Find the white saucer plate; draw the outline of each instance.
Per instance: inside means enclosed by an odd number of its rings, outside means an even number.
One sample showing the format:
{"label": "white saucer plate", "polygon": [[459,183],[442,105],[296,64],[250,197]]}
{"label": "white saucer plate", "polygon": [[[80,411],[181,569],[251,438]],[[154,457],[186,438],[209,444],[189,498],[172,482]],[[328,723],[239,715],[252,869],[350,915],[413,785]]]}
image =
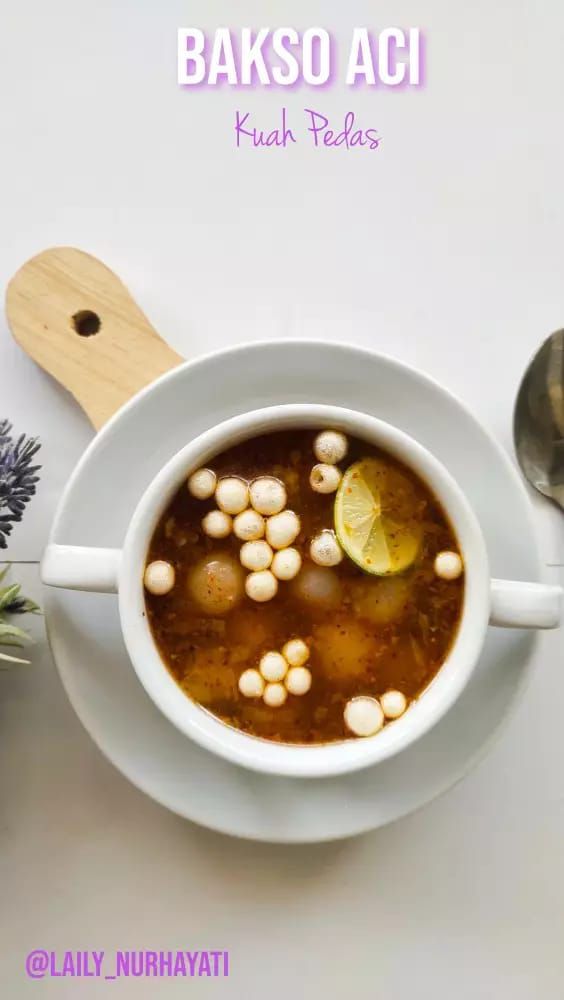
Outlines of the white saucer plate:
{"label": "white saucer plate", "polygon": [[[50,642],[65,689],[78,716],[102,752],[133,783],[164,806],[204,826],[236,836],[276,842],[313,842],[351,836],[388,823],[423,805],[454,784],[478,762],[513,707],[528,675],[535,641],[534,633],[490,629],[478,668],[458,703],[433,731],[399,756],[357,774],[319,780],[274,778],[241,769],[205,752],[176,730],[153,705],[136,678],[121,638],[116,597],[45,589],[44,601]],[[541,575],[531,506],[517,473],[501,448],[455,398],[427,377],[394,360],[344,345],[288,341],[249,345],[211,355],[172,371],[127,404],[98,434],[80,462],[63,495],[50,538],[54,543],[120,547],[139,496],[160,467],[196,434],[229,416],[258,407],[297,401],[337,404],[368,412],[399,427],[431,450],[455,476],[478,515],[487,543],[492,576],[536,580]]]}

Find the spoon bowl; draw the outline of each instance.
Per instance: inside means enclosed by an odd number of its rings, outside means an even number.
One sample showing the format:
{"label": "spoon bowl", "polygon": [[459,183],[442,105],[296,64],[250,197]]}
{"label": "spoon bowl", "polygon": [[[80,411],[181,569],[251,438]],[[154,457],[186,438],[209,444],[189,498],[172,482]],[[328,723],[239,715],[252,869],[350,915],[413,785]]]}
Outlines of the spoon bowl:
{"label": "spoon bowl", "polygon": [[521,382],[515,405],[513,430],[516,455],[523,474],[534,488],[564,509],[564,329],[551,334],[532,359]]}

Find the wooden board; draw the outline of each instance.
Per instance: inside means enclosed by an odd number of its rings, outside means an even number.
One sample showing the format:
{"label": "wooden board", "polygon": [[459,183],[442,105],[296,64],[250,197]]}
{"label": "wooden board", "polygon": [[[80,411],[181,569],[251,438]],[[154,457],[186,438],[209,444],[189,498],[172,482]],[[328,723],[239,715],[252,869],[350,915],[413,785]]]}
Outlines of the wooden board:
{"label": "wooden board", "polygon": [[6,299],[6,311],[9,326],[16,340],[32,359],[49,373],[75,397],[97,430],[128,400],[157,377],[184,361],[156,332],[118,277],[99,260],[77,249],[63,247],[46,250],[25,263],[8,284]]}

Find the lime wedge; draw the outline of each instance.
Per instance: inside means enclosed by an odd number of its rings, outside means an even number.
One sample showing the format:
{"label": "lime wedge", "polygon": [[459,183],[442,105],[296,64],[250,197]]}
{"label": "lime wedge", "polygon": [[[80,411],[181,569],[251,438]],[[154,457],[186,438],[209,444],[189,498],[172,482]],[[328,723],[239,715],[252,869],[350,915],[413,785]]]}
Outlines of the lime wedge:
{"label": "lime wedge", "polygon": [[417,516],[420,500],[414,483],[397,467],[377,458],[366,458],[351,465],[344,474],[336,496],[334,512],[337,538],[346,553],[363,571],[376,575],[390,575],[402,572],[414,562],[420,546],[422,531]]}

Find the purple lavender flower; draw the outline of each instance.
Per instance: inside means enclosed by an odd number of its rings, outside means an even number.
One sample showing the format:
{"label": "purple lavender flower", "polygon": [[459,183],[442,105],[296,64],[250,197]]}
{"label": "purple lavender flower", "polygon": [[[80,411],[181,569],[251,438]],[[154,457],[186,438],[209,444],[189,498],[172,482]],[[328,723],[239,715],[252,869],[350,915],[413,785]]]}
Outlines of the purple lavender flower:
{"label": "purple lavender flower", "polygon": [[27,438],[23,434],[16,440],[11,436],[12,426],[7,420],[0,420],[0,549],[7,548],[7,537],[11,533],[14,523],[21,521],[25,507],[36,491],[37,473],[42,466],[30,464],[41,445],[36,438]]}

